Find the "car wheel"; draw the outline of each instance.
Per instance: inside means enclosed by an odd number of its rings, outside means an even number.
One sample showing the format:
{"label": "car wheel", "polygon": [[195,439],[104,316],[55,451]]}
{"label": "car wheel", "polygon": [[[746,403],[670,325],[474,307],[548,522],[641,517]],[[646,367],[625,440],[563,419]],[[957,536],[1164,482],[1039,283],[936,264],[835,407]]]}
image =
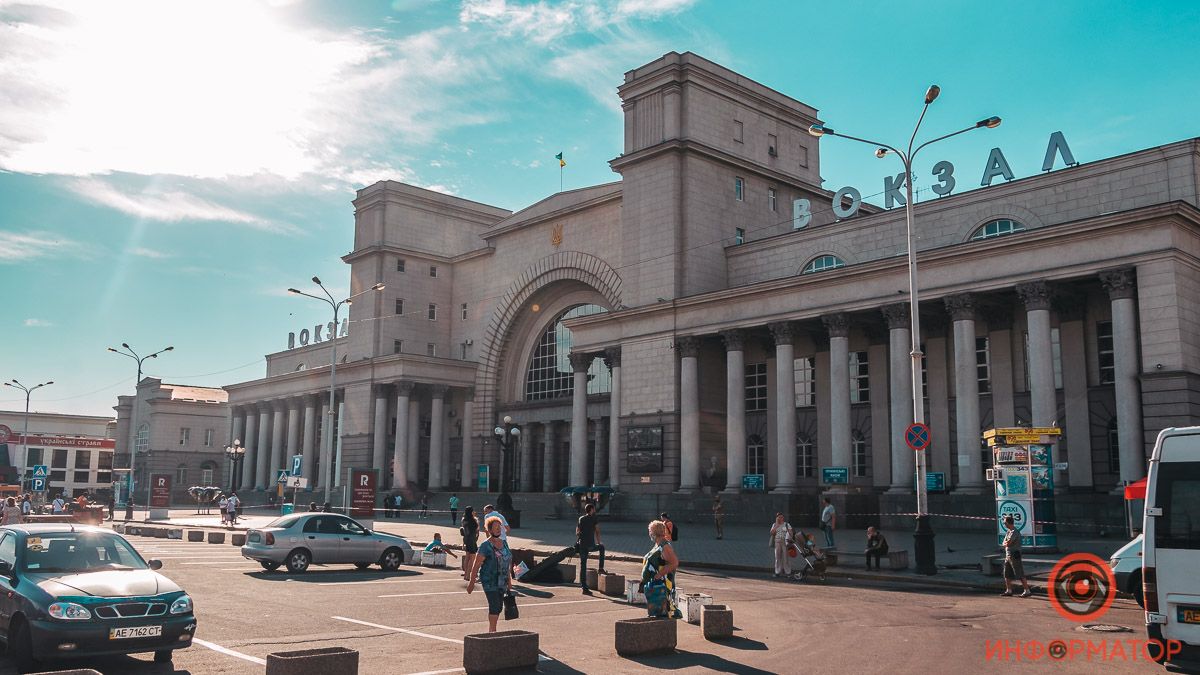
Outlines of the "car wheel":
{"label": "car wheel", "polygon": [[31,636],[27,624],[22,619],[12,622],[15,624],[11,632],[8,647],[8,654],[19,671],[24,673],[34,671],[36,663],[33,657]]}
{"label": "car wheel", "polygon": [[160,650],[154,652],[154,663],[171,663],[173,656],[173,650]]}
{"label": "car wheel", "polygon": [[368,569],[371,565],[371,563],[358,562],[354,564],[355,568],[361,571]]}
{"label": "car wheel", "polygon": [[261,565],[263,569],[269,572],[274,571],[279,568],[280,564],[279,562],[267,561],[260,561],[260,565]]}
{"label": "car wheel", "polygon": [[1144,609],[1144,594],[1142,586],[1142,577],[1141,570],[1131,573],[1129,583],[1129,592],[1134,598],[1138,605]]}
{"label": "car wheel", "polygon": [[398,570],[403,563],[404,559],[404,554],[399,548],[389,548],[382,554],[379,564],[382,570],[390,572]]}
{"label": "car wheel", "polygon": [[296,549],[289,554],[286,563],[288,571],[292,573],[302,573],[307,570],[311,562],[310,554],[305,549]]}

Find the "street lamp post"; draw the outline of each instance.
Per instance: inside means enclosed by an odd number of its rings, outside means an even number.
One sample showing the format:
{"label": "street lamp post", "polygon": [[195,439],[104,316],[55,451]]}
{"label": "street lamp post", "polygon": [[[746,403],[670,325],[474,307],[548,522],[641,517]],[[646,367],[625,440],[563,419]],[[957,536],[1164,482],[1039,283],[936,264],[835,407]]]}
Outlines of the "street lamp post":
{"label": "street lamp post", "polygon": [[[134,502],[135,479],[136,445],[136,440],[139,433],[137,422],[138,403],[137,398],[138,390],[143,372],[143,364],[147,359],[156,358],[162,353],[173,351],[173,346],[169,346],[156,352],[141,357],[126,343],[121,343],[122,351],[108,346],[107,351],[133,359],[137,364],[137,376],[135,382],[134,398],[131,413],[131,428],[134,441],[130,444],[129,481],[127,496],[127,519],[132,518],[132,506]],[[150,498],[150,481],[147,480],[146,504],[148,509]]]}
{"label": "street lamp post", "polygon": [[517,520],[510,515],[513,511],[513,505],[511,496],[509,492],[511,480],[513,459],[513,448],[521,432],[520,426],[514,424],[511,416],[505,416],[502,421],[502,425],[494,427],[494,433],[501,447],[502,459],[501,482],[501,493],[497,500],[498,509],[511,524]]}
{"label": "street lamp post", "polygon": [[245,457],[245,449],[241,444],[240,439],[234,439],[232,446],[226,446],[225,453],[231,462],[230,491],[231,494],[236,491],[236,482],[238,474],[238,469]]}
{"label": "street lamp post", "polygon": [[313,276],[312,280],[328,297],[323,297],[303,292],[294,288],[286,289],[290,293],[319,300],[328,304],[332,308],[334,332],[330,337],[331,348],[330,395],[328,418],[324,422],[327,433],[321,460],[322,481],[325,488],[325,503],[331,502],[331,491],[330,468],[332,464],[335,444],[334,440],[333,421],[336,416],[336,396],[335,392],[336,380],[337,351],[336,334],[338,329],[340,308],[344,305],[351,305],[355,298],[372,291],[382,291],[386,286],[382,283],[377,283],[368,289],[352,295],[338,302],[322,283],[318,276]]}
{"label": "street lamp post", "polygon": [[[923,354],[920,349],[920,323],[918,298],[917,265],[913,221],[913,160],[920,150],[936,142],[979,128],[996,128],[1001,122],[1001,118],[994,116],[981,120],[969,127],[927,141],[914,148],[914,141],[929,106],[940,94],[939,85],[931,85],[925,95],[924,106],[916,124],[905,152],[886,144],[837,132],[826,126],[817,124],[809,126],[809,133],[817,138],[825,135],[836,136],[876,146],[875,154],[878,159],[894,153],[901,161],[905,170],[905,206],[907,237],[907,250],[911,327],[911,381],[914,423],[926,423],[921,378]],[[915,567],[919,574],[936,575],[936,553],[928,508],[926,451],[915,451],[917,515],[914,537]]]}
{"label": "street lamp post", "polygon": [[25,482],[26,464],[28,457],[28,423],[30,404],[30,400],[32,392],[42,387],[54,384],[54,381],[49,381],[29,387],[22,384],[14,378],[9,382],[4,382],[3,385],[22,390],[25,394],[25,407],[22,438],[22,450],[19,462],[16,463],[20,468],[20,473],[18,479],[18,483],[24,491]]}

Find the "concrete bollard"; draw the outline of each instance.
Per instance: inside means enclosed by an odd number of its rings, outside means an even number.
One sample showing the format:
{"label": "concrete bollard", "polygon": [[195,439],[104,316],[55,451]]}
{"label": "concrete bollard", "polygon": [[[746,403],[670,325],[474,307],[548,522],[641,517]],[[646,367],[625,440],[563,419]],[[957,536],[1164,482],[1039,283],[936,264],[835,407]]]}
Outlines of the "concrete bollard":
{"label": "concrete bollard", "polygon": [[232,545],[238,547],[242,546],[246,544],[246,534],[242,533],[233,533],[230,537]]}
{"label": "concrete bollard", "polygon": [[323,648],[267,654],[266,675],[358,675],[359,654],[356,650],[340,647]]}
{"label": "concrete bollard", "polygon": [[167,530],[167,538],[172,539],[183,540],[183,528],[172,528]]}
{"label": "concrete bollard", "polygon": [[208,543],[213,544],[223,544],[225,541],[225,532],[207,532],[207,539]]}
{"label": "concrete bollard", "polygon": [[204,531],[200,530],[189,530],[187,533],[187,540],[190,542],[203,542],[205,535]]}
{"label": "concrete bollard", "polygon": [[605,574],[600,577],[600,591],[605,595],[617,597],[622,597],[625,593],[625,576],[617,574]]}
{"label": "concrete bollard", "polygon": [[151,535],[155,538],[167,538],[167,530],[163,528],[151,528]]}
{"label": "concrete bollard", "polygon": [[559,563],[557,568],[562,577],[562,581],[569,584],[574,583],[577,579],[577,565],[570,563]]}
{"label": "concrete bollard", "polygon": [[488,633],[465,635],[463,646],[463,669],[469,674],[537,668],[539,658],[539,633],[521,630],[512,630]]}
{"label": "concrete bollard", "polygon": [[125,524],[119,523],[114,523],[112,526],[114,532],[121,534],[125,534],[126,528]]}
{"label": "concrete bollard", "polygon": [[674,619],[658,617],[644,617],[635,619],[615,621],[615,645],[617,653],[622,656],[633,656],[647,654],[673,652],[677,644],[677,623]]}
{"label": "concrete bollard", "polygon": [[725,605],[711,605],[703,605],[700,622],[703,637],[707,640],[718,640],[732,637],[733,631],[733,612]]}
{"label": "concrete bollard", "polygon": [[595,590],[599,590],[598,571],[594,569],[588,569],[586,572],[586,586],[590,589]]}
{"label": "concrete bollard", "polygon": [[679,607],[687,623],[699,625],[701,621],[701,616],[702,608],[712,604],[713,600],[712,596],[706,594],[698,593],[696,594],[685,594],[679,596]]}

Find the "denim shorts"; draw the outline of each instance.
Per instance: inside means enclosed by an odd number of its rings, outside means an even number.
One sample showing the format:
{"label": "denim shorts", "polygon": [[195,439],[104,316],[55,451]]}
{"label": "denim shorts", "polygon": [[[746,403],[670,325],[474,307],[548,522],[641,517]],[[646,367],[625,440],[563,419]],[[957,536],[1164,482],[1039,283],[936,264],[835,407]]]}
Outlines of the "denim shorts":
{"label": "denim shorts", "polygon": [[501,590],[493,591],[484,591],[488,602],[488,613],[491,615],[498,615],[502,613],[503,609],[503,598],[506,592]]}

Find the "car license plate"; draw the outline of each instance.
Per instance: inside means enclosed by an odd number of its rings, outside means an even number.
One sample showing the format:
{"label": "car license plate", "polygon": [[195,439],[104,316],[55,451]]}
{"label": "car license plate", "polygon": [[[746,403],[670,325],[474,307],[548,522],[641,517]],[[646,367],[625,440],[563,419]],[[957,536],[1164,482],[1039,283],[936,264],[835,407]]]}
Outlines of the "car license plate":
{"label": "car license plate", "polygon": [[110,628],[110,639],[132,639],[162,636],[162,625],[155,625],[153,626],[138,626],[115,628]]}
{"label": "car license plate", "polygon": [[1200,607],[1186,606],[1179,606],[1177,609],[1177,618],[1180,623],[1200,624]]}

